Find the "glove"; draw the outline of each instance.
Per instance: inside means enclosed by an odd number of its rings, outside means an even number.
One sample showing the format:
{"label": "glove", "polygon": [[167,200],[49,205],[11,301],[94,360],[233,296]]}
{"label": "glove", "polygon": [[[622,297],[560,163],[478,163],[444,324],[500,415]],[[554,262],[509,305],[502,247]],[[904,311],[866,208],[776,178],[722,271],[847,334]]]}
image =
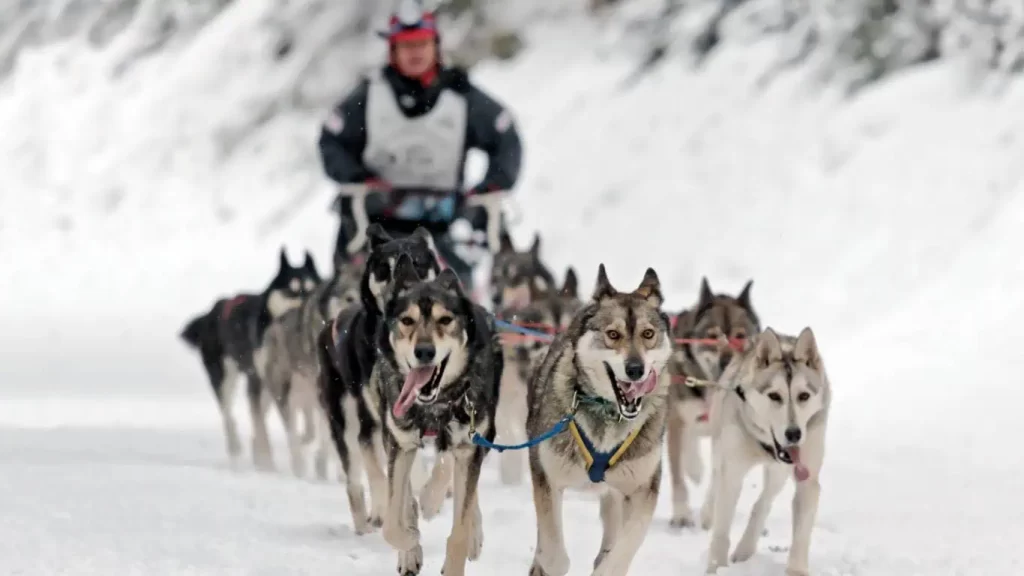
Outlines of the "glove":
{"label": "glove", "polygon": [[481,182],[467,191],[466,195],[470,196],[475,195],[482,195],[500,191],[501,189],[496,185],[484,182]]}
{"label": "glove", "polygon": [[371,192],[384,192],[389,191],[393,188],[388,181],[375,177],[371,177],[364,180],[364,183]]}

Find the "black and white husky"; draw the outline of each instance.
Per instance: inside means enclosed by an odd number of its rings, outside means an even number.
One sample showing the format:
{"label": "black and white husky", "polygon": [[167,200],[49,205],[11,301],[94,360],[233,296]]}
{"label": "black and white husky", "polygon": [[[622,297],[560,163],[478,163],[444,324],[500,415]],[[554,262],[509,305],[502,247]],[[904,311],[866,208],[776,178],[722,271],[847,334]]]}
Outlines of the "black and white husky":
{"label": "black and white husky", "polygon": [[[422,227],[406,238],[393,238],[375,223],[367,228],[369,250],[360,286],[360,302],[343,310],[321,330],[317,340],[317,354],[319,369],[318,392],[346,478],[348,495],[355,533],[364,534],[380,526],[387,500],[387,485],[382,462],[384,451],[379,423],[364,393],[377,357],[376,335],[382,321],[386,295],[393,281],[395,267],[400,256],[406,255],[422,277],[433,278],[441,271],[429,233]],[[370,484],[371,508],[367,515],[362,479],[364,468]]]}
{"label": "black and white husky", "polygon": [[255,466],[261,470],[273,470],[273,464],[265,417],[269,404],[269,396],[264,393],[261,378],[261,350],[265,332],[273,321],[299,305],[321,280],[311,256],[307,251],[304,264],[299,267],[292,267],[282,246],[277,273],[263,292],[258,294],[242,294],[218,300],[209,312],[193,319],[186,325],[179,336],[199,351],[222,414],[228,453],[233,465],[238,463],[242,449],[231,405],[239,375],[244,374],[248,381],[248,397],[253,423],[253,455]]}
{"label": "black and white husky", "polygon": [[418,515],[410,474],[425,437],[435,437],[438,450],[454,458],[454,516],[442,573],[451,576],[464,575],[466,561],[477,559],[482,549],[483,535],[477,488],[482,464],[488,449],[472,443],[474,433],[492,442],[503,356],[491,316],[465,294],[456,273],[446,269],[434,280],[422,281],[411,259],[403,254],[397,262],[391,296],[387,301],[377,343],[380,352],[371,377],[368,394],[377,397],[378,416],[384,424],[384,441],[388,458],[389,502],[383,525],[383,537],[398,553],[398,574],[407,575],[419,574],[424,556],[419,540]]}

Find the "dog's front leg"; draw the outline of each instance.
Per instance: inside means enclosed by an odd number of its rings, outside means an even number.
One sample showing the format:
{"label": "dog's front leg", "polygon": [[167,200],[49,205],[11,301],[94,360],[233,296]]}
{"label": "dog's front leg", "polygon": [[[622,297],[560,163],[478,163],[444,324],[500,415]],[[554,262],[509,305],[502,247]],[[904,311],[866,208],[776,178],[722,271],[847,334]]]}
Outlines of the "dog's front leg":
{"label": "dog's front leg", "polygon": [[715,482],[713,504],[712,532],[709,545],[708,560],[706,573],[715,574],[718,568],[727,565],[730,545],[730,529],[742,488],[742,481],[749,467],[742,458],[727,462],[723,453],[725,447],[718,443],[713,449],[715,457],[713,476]]}
{"label": "dog's front leg", "polygon": [[670,525],[677,528],[690,527],[694,525],[692,514],[689,504],[689,496],[685,478],[684,465],[684,448],[685,435],[684,422],[678,414],[670,413],[667,419],[666,438],[672,494],[673,513],[670,521]]}
{"label": "dog's front leg", "polygon": [[568,573],[570,562],[564,540],[562,521],[563,488],[552,484],[551,479],[546,473],[540,461],[540,448],[532,447],[529,453],[529,458],[537,525],[537,539],[534,560],[528,576],[564,576]]}
{"label": "dog's front leg", "polygon": [[747,526],[731,558],[731,562],[741,562],[751,558],[756,551],[757,544],[764,530],[766,521],[774,501],[785,485],[786,480],[793,469],[783,464],[772,463],[764,465],[764,474],[762,491],[752,510]]}
{"label": "dog's front leg", "polygon": [[621,529],[610,550],[593,572],[593,576],[626,576],[635,556],[646,537],[657,503],[661,481],[661,465],[659,464],[649,483],[638,491],[622,499],[623,516]]}
{"label": "dog's front leg", "polygon": [[[389,498],[388,478],[384,474],[380,456],[383,452],[383,437],[380,427],[375,427],[368,437],[361,437],[359,444],[370,486],[370,496],[371,502],[369,523],[373,527],[381,526]],[[406,479],[410,484],[409,490],[411,491],[411,479]],[[417,450],[412,450],[414,455]],[[411,464],[409,472],[411,473]]]}
{"label": "dog's front leg", "polygon": [[438,450],[430,477],[421,490],[419,500],[424,518],[430,520],[439,514],[452,483],[455,465],[453,455],[449,452],[445,452]]}
{"label": "dog's front leg", "polygon": [[398,553],[398,573],[403,576],[418,574],[422,565],[422,548],[419,542],[419,532],[416,523],[416,511],[409,476],[416,457],[416,449],[404,449],[396,444],[391,444],[389,452],[389,474],[388,478],[389,500],[384,520],[382,533],[384,538]]}
{"label": "dog's front leg", "polygon": [[443,570],[444,576],[464,576],[466,562],[471,554],[471,539],[473,546],[472,555],[478,558],[482,544],[482,531],[479,525],[478,502],[478,489],[479,476],[485,452],[483,448],[470,445],[455,449],[454,492],[454,509],[452,530],[447,541],[446,554]]}
{"label": "dog's front leg", "polygon": [[600,550],[592,565],[596,569],[611,549],[622,527],[623,520],[622,513],[622,499],[620,495],[612,490],[608,490],[600,497],[600,514],[603,530]]}
{"label": "dog's front leg", "polygon": [[[521,379],[516,365],[512,363],[508,368],[502,371],[499,392],[498,408],[495,417],[495,425],[499,442],[507,444],[516,444],[525,442],[526,436],[525,426],[528,408],[527,404],[526,383]],[[522,480],[524,454],[517,450],[508,450],[499,454],[500,479],[504,485],[519,485]]]}
{"label": "dog's front leg", "polygon": [[260,471],[271,472],[275,469],[266,421],[266,415],[273,400],[253,368],[252,370],[245,372],[248,379],[247,394],[252,422],[252,449],[255,468]]}
{"label": "dog's front leg", "polygon": [[819,476],[824,456],[824,430],[810,430],[801,450],[803,454],[802,464],[807,468],[809,475],[805,480],[797,482],[792,506],[792,539],[786,571],[787,576],[807,576],[809,572],[809,550],[813,526],[816,520],[820,491]]}

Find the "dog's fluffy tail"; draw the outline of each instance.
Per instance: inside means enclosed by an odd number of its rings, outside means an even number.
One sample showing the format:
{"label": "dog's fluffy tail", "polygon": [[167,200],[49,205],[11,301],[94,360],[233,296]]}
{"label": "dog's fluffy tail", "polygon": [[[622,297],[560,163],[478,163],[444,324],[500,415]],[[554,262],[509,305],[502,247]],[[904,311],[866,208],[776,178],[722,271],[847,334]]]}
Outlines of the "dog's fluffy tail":
{"label": "dog's fluffy tail", "polygon": [[201,343],[202,335],[210,318],[210,314],[208,313],[192,319],[188,323],[179,335],[184,341],[192,347],[198,349]]}

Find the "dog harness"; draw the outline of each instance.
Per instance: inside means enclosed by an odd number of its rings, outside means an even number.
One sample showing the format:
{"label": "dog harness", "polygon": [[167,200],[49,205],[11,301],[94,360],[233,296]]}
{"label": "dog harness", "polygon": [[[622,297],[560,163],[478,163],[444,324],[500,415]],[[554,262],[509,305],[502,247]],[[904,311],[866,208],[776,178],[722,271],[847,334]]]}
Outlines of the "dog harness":
{"label": "dog harness", "polygon": [[233,309],[243,302],[247,299],[247,295],[238,295],[225,302],[221,312],[222,320],[228,320]]}
{"label": "dog harness", "polygon": [[573,419],[568,422],[568,428],[576,443],[581,455],[585,459],[589,479],[594,483],[604,482],[607,470],[618,462],[641,431],[642,427],[637,428],[621,443],[613,450],[609,452],[598,451],[590,440]]}

